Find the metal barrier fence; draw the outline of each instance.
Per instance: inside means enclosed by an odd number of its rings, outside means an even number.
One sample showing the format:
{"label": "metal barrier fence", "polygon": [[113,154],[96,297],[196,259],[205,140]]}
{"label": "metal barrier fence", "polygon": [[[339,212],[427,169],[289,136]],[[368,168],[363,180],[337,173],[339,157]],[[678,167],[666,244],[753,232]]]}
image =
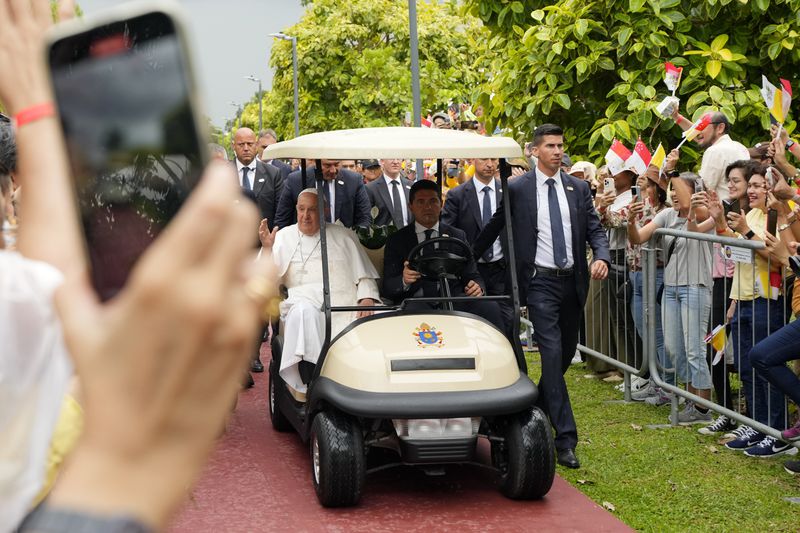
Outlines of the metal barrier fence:
{"label": "metal barrier fence", "polygon": [[[698,346],[683,346],[686,357],[674,362],[672,368],[664,369],[657,363],[656,344],[657,307],[659,297],[657,255],[659,247],[643,246],[645,331],[644,340],[651,379],[658,386],[674,395],[671,402],[671,421],[677,425],[678,397],[686,399],[779,440],[781,429],[791,427],[787,397],[758,373],[749,360],[749,349],[790,322],[790,284],[780,271],[770,275],[773,266],[768,258],[758,262],[758,251],[765,249],[764,242],[660,228],[655,233],[656,238],[667,236],[684,241],[686,247],[695,242],[697,247],[705,246],[712,262],[715,254],[724,252],[723,271],[730,271],[728,261],[734,262],[733,276],[713,278],[711,286],[671,286],[666,279],[662,297],[662,321],[666,351],[674,353],[679,340],[688,339],[692,342],[699,337]],[[712,362],[708,365],[705,337],[716,328],[729,328],[725,350],[718,354],[712,349]],[[705,268],[711,269],[713,264],[692,264],[688,254],[683,254],[682,261],[676,258],[675,270],[687,278],[703,276]],[[738,375],[739,388],[735,397],[731,392],[729,364]],[[728,303],[728,293],[739,298],[734,311]],[[694,348],[694,369],[688,352]],[[677,385],[680,381],[687,383],[687,390]],[[716,401],[711,400],[711,389],[715,391]],[[719,370],[713,380],[711,375],[715,368]],[[709,391],[701,396],[698,391]]]}

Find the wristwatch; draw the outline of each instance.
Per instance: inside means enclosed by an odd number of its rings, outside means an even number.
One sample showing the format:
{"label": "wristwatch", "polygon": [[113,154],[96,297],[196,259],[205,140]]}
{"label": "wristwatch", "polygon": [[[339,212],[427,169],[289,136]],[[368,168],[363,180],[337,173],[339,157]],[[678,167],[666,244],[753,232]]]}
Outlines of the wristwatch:
{"label": "wristwatch", "polygon": [[795,143],[795,141],[791,139],[788,139],[785,145],[785,149],[788,151]]}
{"label": "wristwatch", "polygon": [[791,224],[792,223],[786,223],[778,226],[777,227],[777,231],[780,232],[790,228]]}
{"label": "wristwatch", "polygon": [[677,177],[681,174],[680,173],[678,170],[674,169],[667,173],[667,176],[671,178]]}
{"label": "wristwatch", "polygon": [[751,229],[744,235],[746,239],[750,240],[751,239],[755,236],[755,234],[753,230]]}

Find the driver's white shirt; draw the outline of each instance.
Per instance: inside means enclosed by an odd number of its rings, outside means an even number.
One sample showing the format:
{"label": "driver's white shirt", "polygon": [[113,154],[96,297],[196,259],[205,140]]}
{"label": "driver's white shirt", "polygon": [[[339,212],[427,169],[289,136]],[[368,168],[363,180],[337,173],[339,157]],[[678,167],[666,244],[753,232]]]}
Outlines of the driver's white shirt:
{"label": "driver's white shirt", "polygon": [[426,240],[425,234],[425,230],[432,229],[431,239],[439,236],[439,221],[431,228],[427,228],[415,221],[415,229],[418,242],[421,243]]}

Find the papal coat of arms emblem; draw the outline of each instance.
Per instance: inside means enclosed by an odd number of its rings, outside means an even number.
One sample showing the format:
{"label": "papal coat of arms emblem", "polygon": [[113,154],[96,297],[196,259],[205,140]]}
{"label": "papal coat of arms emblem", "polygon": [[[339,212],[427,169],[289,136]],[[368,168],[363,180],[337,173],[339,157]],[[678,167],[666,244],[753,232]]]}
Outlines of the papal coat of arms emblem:
{"label": "papal coat of arms emblem", "polygon": [[443,333],[441,331],[437,330],[435,326],[431,326],[423,322],[417,327],[412,335],[413,335],[417,343],[418,347],[425,348],[432,346],[437,347],[442,347],[444,343]]}

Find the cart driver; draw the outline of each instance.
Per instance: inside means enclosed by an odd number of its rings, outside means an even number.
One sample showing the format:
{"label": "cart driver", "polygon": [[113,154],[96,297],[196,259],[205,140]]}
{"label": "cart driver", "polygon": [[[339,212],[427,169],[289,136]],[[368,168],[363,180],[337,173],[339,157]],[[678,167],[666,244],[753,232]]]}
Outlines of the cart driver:
{"label": "cart driver", "polygon": [[[318,359],[325,335],[325,316],[323,310],[323,285],[317,189],[310,188],[299,192],[296,210],[298,223],[269,232],[266,220],[262,220],[259,230],[262,247],[271,250],[283,285],[288,289],[288,296],[280,305],[280,315],[284,325],[284,343],[279,374],[288,385],[300,393],[306,393],[307,377]],[[380,298],[377,285],[378,274],[352,231],[340,225],[326,223],[326,235],[331,289],[331,302],[332,306],[378,305]],[[371,310],[354,313],[339,312],[331,314],[331,339],[355,319],[371,315]]]}
{"label": "cart driver", "polygon": [[[439,295],[438,282],[422,278],[421,273],[411,269],[408,262],[408,255],[417,244],[429,239],[441,236],[450,236],[466,242],[466,235],[459,229],[439,222],[442,209],[441,193],[438,184],[429,180],[421,180],[414,183],[409,194],[409,206],[414,218],[413,222],[389,236],[385,248],[384,263],[383,296],[397,303],[409,297],[434,297]],[[481,296],[485,294],[483,280],[477,270],[474,259],[470,253],[459,279],[449,281],[451,295],[456,296]],[[500,308],[496,301],[476,299],[470,301],[453,303],[454,310],[469,312],[488,320],[504,333],[508,333],[504,325]],[[414,302],[407,305],[407,309],[421,310],[435,308],[439,305],[422,302]]]}

